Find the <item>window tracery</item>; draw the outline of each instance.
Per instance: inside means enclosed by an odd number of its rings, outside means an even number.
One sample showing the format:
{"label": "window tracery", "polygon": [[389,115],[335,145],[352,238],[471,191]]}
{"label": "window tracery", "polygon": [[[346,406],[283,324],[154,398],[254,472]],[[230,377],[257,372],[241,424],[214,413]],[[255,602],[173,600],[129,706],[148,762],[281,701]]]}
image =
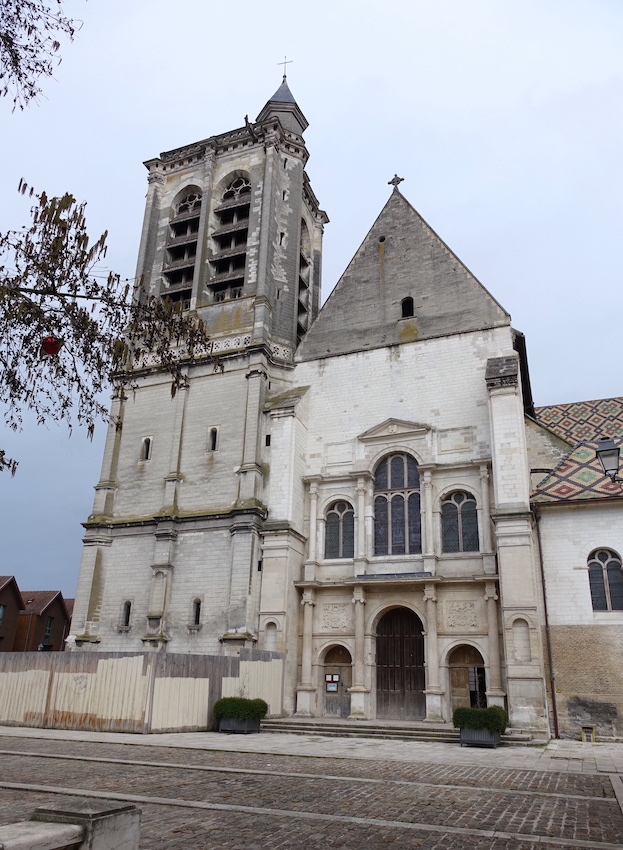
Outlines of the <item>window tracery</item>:
{"label": "window tracery", "polygon": [[623,611],[623,570],[620,556],[615,551],[603,548],[592,551],[588,559],[589,581],[593,611]]}
{"label": "window tracery", "polygon": [[248,178],[240,176],[234,178],[227,183],[220,202],[214,210],[217,225],[212,234],[214,246],[213,254],[210,260],[211,276],[209,287],[213,302],[217,303],[242,297],[246,267],[247,244],[251,194],[251,184]]}
{"label": "window tracery", "polygon": [[325,549],[325,559],[354,558],[354,513],[353,508],[348,502],[340,500],[333,503],[326,512]]}
{"label": "window tracery", "polygon": [[173,303],[181,303],[184,309],[189,309],[194,278],[194,270],[197,251],[202,195],[196,188],[187,190],[173,205],[173,214],[169,222],[163,274],[164,284],[163,296]]}
{"label": "window tracery", "polygon": [[404,453],[394,453],[382,459],[375,469],[374,494],[374,547],[375,555],[421,554],[422,549],[420,498],[420,479],[417,464],[414,458]]}
{"label": "window tracery", "polygon": [[470,552],[479,552],[479,542],[476,499],[470,494],[462,491],[456,491],[446,496],[441,505],[442,549],[443,553]]}

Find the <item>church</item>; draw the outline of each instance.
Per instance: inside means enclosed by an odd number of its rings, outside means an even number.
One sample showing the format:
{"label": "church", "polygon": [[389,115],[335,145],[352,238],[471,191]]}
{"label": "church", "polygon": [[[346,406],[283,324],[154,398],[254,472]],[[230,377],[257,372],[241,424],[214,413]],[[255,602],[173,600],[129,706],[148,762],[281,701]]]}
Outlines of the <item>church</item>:
{"label": "church", "polygon": [[623,437],[623,398],[534,408],[524,339],[505,310],[415,210],[401,191],[399,176],[389,182],[388,200],[325,304],[320,308],[322,241],[327,219],[306,176],[305,118],[285,79],[253,122],[147,160],[148,192],[136,275],[142,290],[201,314],[210,334],[210,352],[184,368],[188,385],[171,398],[169,377],[153,368],[136,369],[137,391],[116,395],[111,413],[123,426],[109,428],[101,473],[86,530],[72,629],[75,651],[150,652],[228,656],[252,648],[284,654],[283,713],[304,717],[449,722],[456,706],[504,706],[513,728],[530,730],[536,737],[598,735],[602,740],[623,737],[623,535],[621,486],[603,475],[594,452],[599,436]]}

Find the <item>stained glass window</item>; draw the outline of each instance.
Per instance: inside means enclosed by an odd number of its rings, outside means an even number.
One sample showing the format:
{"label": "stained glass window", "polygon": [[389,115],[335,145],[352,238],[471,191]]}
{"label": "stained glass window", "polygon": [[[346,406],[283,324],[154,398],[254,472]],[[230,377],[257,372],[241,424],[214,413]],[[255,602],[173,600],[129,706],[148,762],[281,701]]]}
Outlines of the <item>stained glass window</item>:
{"label": "stained glass window", "polygon": [[420,501],[419,488],[420,484],[417,464],[414,458],[404,453],[396,453],[386,457],[376,466],[374,487],[375,493],[375,555],[389,555],[418,554],[422,552]]}

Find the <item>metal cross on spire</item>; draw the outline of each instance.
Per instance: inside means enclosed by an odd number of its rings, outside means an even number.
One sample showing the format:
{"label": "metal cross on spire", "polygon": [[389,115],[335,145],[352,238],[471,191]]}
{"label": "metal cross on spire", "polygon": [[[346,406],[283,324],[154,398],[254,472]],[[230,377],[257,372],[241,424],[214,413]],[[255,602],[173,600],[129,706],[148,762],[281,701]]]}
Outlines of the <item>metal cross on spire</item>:
{"label": "metal cross on spire", "polygon": [[392,180],[388,181],[388,185],[392,185],[394,187],[394,191],[398,190],[398,186],[404,179],[395,174]]}
{"label": "metal cross on spire", "polygon": [[284,59],[282,62],[276,63],[279,65],[283,65],[283,78],[285,82],[286,76],[286,64],[290,64],[294,61],[292,60],[287,60],[287,58],[284,54]]}

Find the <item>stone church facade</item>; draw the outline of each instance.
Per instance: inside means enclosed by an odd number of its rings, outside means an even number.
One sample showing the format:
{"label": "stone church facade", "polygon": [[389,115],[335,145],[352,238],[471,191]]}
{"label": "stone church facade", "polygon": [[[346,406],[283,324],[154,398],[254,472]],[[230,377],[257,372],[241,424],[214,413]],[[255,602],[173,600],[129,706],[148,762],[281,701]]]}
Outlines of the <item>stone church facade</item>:
{"label": "stone church facade", "polygon": [[[112,403],[122,429],[110,428],[92,514],[88,517],[73,623],[76,649],[232,654],[247,646],[285,653],[284,705],[289,714],[446,722],[457,705],[506,705],[513,726],[548,736],[556,690],[552,685],[552,630],[546,611],[548,570],[562,585],[568,557],[558,545],[560,515],[586,508],[541,499],[542,536],[536,534],[534,488],[547,483],[576,443],[540,420],[531,398],[524,341],[501,306],[415,211],[393,180],[390,197],[338,284],[320,311],[322,232],[327,221],[304,173],[308,154],[303,138],[307,123],[285,80],[252,124],[148,160],[148,196],[137,273],[147,291],[200,312],[210,331],[211,353],[187,369],[188,386],[172,399],[168,377],[148,368],[137,374],[138,389]],[[607,536],[608,522],[578,549],[623,551],[623,542]],[[623,618],[612,609],[604,614],[610,642],[621,640]],[[581,623],[596,629],[585,568]],[[593,510],[618,508],[615,491],[598,494]],[[601,692],[593,680],[580,685],[599,702]],[[578,719],[566,714],[572,735]],[[609,734],[623,733],[615,720]]]}

